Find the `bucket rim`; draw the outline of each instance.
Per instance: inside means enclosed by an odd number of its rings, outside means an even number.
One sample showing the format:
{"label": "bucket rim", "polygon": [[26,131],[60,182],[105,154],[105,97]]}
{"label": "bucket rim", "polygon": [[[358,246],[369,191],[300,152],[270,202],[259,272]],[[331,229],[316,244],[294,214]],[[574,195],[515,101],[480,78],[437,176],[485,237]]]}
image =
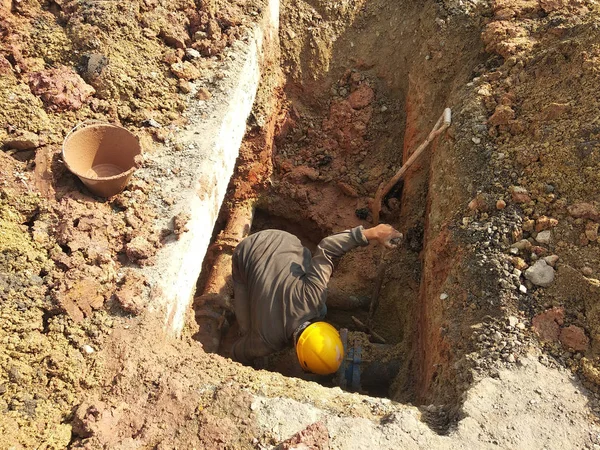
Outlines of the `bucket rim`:
{"label": "bucket rim", "polygon": [[66,157],[65,150],[65,146],[70,138],[76,133],[84,130],[88,128],[99,128],[110,127],[124,130],[136,138],[139,147],[139,151],[135,158],[142,154],[142,148],[138,137],[133,133],[124,127],[113,123],[92,120],[79,123],[69,131],[63,140],[61,147],[61,155],[64,163],[68,170],[81,179],[91,182],[106,181],[112,181],[130,176],[138,167],[134,164],[131,168],[118,174],[108,177],[99,177],[91,178],[82,174],[71,167]]}

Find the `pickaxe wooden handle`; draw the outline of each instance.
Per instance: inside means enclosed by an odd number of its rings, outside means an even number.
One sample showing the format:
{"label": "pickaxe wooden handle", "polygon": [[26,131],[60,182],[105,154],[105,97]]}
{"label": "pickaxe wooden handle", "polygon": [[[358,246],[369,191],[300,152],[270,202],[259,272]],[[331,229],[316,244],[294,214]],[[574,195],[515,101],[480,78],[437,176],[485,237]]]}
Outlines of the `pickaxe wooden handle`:
{"label": "pickaxe wooden handle", "polygon": [[386,184],[382,183],[381,182],[371,206],[373,221],[373,225],[379,225],[379,215],[381,208],[381,203],[384,197],[403,176],[408,169],[433,140],[450,126],[451,122],[451,108],[446,108],[438,120],[427,138],[413,153],[402,167],[398,171]]}

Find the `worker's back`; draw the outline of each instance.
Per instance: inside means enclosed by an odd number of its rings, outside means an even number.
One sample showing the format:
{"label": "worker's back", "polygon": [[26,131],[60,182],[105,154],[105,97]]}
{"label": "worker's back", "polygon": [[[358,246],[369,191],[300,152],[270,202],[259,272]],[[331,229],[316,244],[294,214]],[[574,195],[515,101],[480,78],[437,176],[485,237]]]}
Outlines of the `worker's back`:
{"label": "worker's back", "polygon": [[346,252],[359,245],[369,245],[362,233],[362,226],[327,237],[321,241],[314,256],[300,242],[298,238],[286,232],[277,230],[267,230],[251,235],[239,244],[233,255],[233,275],[235,294],[236,317],[246,335],[234,345],[233,354],[236,359],[243,362],[250,362],[255,358],[269,354],[282,349],[288,344],[293,333],[303,322],[316,318],[325,308],[326,292],[327,284],[333,270],[333,258],[342,256]]}

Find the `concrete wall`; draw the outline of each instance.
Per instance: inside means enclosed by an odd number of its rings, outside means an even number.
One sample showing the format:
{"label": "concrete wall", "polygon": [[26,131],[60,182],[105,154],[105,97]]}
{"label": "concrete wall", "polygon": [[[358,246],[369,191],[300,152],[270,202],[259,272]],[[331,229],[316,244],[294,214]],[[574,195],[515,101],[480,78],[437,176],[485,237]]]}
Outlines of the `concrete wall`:
{"label": "concrete wall", "polygon": [[169,333],[179,336],[183,328],[185,315],[193,297],[205,254],[210,243],[212,232],[232,174],[258,87],[265,58],[278,44],[279,0],[269,0],[268,5],[262,12],[263,16],[249,32],[247,38],[237,42],[224,59],[226,68],[222,73],[223,77],[211,91],[212,97],[206,101],[196,100],[192,94],[186,114],[190,120],[185,129],[178,131],[173,142],[178,144],[179,151],[168,148],[152,161],[160,167],[170,168],[180,166],[181,172],[173,181],[162,186],[163,191],[177,193],[178,200],[159,226],[167,226],[174,215],[181,213],[189,215],[186,232],[180,235],[179,239],[173,239],[159,250],[155,264],[142,269],[150,284],[150,310],[165,315],[165,327]]}

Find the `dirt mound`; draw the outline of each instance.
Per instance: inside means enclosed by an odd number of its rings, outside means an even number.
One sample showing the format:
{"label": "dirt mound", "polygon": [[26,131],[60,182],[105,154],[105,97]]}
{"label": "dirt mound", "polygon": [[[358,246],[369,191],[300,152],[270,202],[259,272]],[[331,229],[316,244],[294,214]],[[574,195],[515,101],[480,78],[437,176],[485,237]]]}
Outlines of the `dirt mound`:
{"label": "dirt mound", "polygon": [[126,191],[108,200],[93,198],[61,162],[60,146],[67,132],[81,122],[97,120],[121,123],[140,137],[145,152],[155,152],[153,141],[162,142],[172,136],[173,128],[186,122],[182,116],[190,90],[189,79],[213,79],[215,59],[239,36],[255,4],[219,6],[215,3],[150,1],[116,2],[44,1],[4,1],[0,6],[0,137],[2,166],[0,201],[1,226],[0,247],[1,336],[0,377],[0,446],[38,447],[42,442],[49,448],[65,448],[71,440],[69,417],[83,392],[98,384],[102,363],[96,352],[116,321],[146,309],[137,296],[145,289],[144,280],[123,269],[123,265],[150,265],[165,233],[155,228],[156,206],[147,200],[156,186],[135,177]]}

